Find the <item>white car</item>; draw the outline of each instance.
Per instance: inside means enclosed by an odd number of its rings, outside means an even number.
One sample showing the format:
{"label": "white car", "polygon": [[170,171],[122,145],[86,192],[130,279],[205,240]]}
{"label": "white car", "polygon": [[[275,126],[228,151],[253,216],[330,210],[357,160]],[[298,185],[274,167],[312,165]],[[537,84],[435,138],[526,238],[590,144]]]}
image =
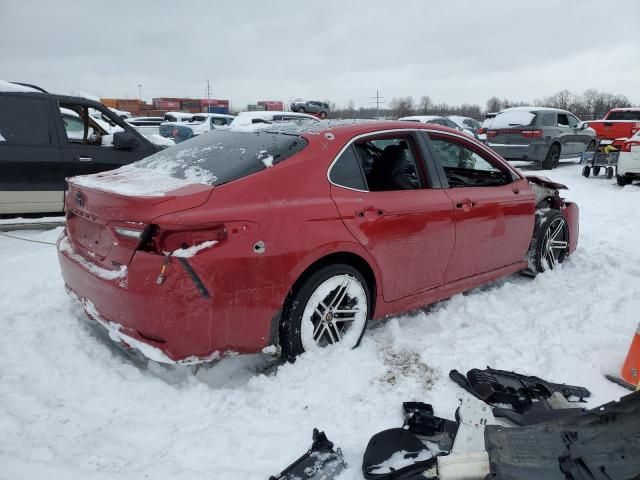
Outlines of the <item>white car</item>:
{"label": "white car", "polygon": [[316,122],[320,121],[317,117],[306,114],[293,112],[275,111],[249,111],[245,112],[240,112],[233,121],[230,126],[231,129],[243,129],[258,124],[267,124],[285,122],[307,121]]}
{"label": "white car", "polygon": [[638,131],[622,145],[618,160],[616,177],[618,185],[622,186],[630,184],[633,180],[640,180],[640,131]]}
{"label": "white car", "polygon": [[471,132],[477,137],[477,132],[481,125],[478,121],[470,117],[461,116],[455,115],[449,115],[447,118],[451,120],[458,125],[458,126]]}
{"label": "white car", "polygon": [[438,115],[417,115],[415,116],[409,116],[400,118],[397,120],[404,121],[410,121],[423,123],[436,124],[448,127],[459,131],[475,139],[474,133],[470,130],[459,125],[455,122],[448,118],[444,116]]}

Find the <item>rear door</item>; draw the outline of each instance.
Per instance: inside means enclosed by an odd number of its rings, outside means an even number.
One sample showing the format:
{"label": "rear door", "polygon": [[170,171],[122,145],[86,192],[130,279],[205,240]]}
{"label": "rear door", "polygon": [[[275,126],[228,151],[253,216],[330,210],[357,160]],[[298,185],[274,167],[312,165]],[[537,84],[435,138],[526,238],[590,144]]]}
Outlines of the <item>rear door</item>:
{"label": "rear door", "polygon": [[357,141],[346,149],[334,163],[330,171],[331,194],[345,225],[356,239],[374,258],[382,277],[382,293],[385,301],[393,301],[443,284],[444,274],[454,243],[454,227],[452,221],[452,202],[443,190],[430,188],[433,178],[427,174],[416,133],[396,132],[368,136]]}
{"label": "rear door", "polygon": [[[150,142],[140,135],[130,126],[121,127],[122,122],[106,109],[99,111],[117,126],[108,132],[104,123],[97,124],[90,118],[90,111],[96,106],[79,102],[64,101],[59,103],[59,110],[57,114],[62,146],[62,155],[68,177],[79,175],[91,174],[114,169],[141,159],[156,152]],[[124,129],[138,136],[138,142],[133,148],[126,150],[113,147],[113,133]],[[79,135],[76,126],[64,121],[64,112],[76,112],[78,120],[87,126],[86,137],[84,131]]]}
{"label": "rear door", "polygon": [[455,235],[455,247],[445,273],[445,283],[450,283],[523,261],[526,257],[531,240],[534,224],[535,198],[526,180],[519,177],[500,161],[474,143],[461,137],[439,132],[430,132],[428,136],[430,148],[447,194],[454,205]]}
{"label": "rear door", "polygon": [[47,95],[33,94],[0,94],[0,213],[58,212],[63,210],[63,195],[65,183],[65,174],[56,132],[50,123],[53,117],[51,100]]}

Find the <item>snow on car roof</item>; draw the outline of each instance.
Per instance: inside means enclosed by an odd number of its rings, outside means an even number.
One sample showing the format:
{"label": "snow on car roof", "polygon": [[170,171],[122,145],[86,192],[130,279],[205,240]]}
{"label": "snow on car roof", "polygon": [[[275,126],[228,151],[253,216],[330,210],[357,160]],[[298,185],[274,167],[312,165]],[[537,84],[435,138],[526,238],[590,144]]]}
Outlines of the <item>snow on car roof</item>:
{"label": "snow on car roof", "polygon": [[566,112],[567,110],[551,107],[524,106],[517,107],[511,107],[503,109],[498,112],[499,113],[510,111],[528,111],[532,112],[537,111],[557,111]]}
{"label": "snow on car roof", "polygon": [[29,87],[2,80],[0,80],[0,92],[11,92],[34,93],[43,93],[43,92],[34,88]]}
{"label": "snow on car roof", "polygon": [[437,119],[446,118],[440,115],[416,115],[414,116],[408,116],[397,119],[400,121],[417,121],[425,123],[427,123],[432,120]]}

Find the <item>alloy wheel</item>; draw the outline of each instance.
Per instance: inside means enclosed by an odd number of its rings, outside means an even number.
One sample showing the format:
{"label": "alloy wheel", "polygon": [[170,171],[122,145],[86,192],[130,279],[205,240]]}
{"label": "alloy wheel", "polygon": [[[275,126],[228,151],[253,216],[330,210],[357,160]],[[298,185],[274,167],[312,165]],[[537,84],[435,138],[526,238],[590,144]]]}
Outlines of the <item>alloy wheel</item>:
{"label": "alloy wheel", "polygon": [[542,261],[544,269],[553,270],[557,264],[562,263],[566,254],[568,247],[568,233],[566,220],[562,217],[557,217],[550,224],[545,234],[542,252]]}

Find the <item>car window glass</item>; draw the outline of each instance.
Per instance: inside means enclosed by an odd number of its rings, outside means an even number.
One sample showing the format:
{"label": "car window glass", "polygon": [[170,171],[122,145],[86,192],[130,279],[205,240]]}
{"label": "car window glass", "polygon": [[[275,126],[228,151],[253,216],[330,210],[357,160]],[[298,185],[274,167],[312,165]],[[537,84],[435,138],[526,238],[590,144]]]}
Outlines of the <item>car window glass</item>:
{"label": "car window glass", "polygon": [[572,115],[568,115],[568,118],[569,126],[573,128],[577,127],[579,123],[578,119]]}
{"label": "car window glass", "polygon": [[51,143],[51,138],[49,124],[49,116],[46,102],[41,99],[18,96],[6,95],[8,96],[0,96],[0,144],[5,144],[46,145]]}
{"label": "car window glass", "polygon": [[497,167],[494,161],[487,156],[482,155],[454,139],[430,134],[431,146],[434,152],[434,159],[444,172],[449,184],[449,188],[504,185],[513,181],[510,173]]}
{"label": "car window glass", "polygon": [[454,122],[450,120],[446,119],[445,118],[444,123],[447,127],[455,129],[459,129],[460,127]]}
{"label": "car window glass", "polygon": [[359,162],[353,146],[349,146],[342,154],[333,166],[330,173],[330,179],[334,184],[345,187],[361,190],[366,190],[367,188]]}
{"label": "car window glass", "polygon": [[211,117],[213,118],[211,120],[213,125],[219,126],[223,126],[227,125],[226,119],[224,118]]}
{"label": "car window glass", "polygon": [[542,117],[542,126],[555,126],[555,114],[551,113],[547,113],[549,114],[544,114]]}
{"label": "car window glass", "polygon": [[[97,145],[112,146],[112,141],[107,137],[103,143],[103,138],[109,134],[108,130],[112,126],[101,118],[93,117],[89,114],[94,110],[81,105],[62,103],[60,105],[60,111],[68,143],[79,143],[87,145]],[[85,134],[85,122],[86,124],[86,137]],[[102,122],[102,127],[99,123]]]}
{"label": "car window glass", "polygon": [[368,190],[373,191],[386,191],[419,189],[422,185],[418,168],[416,150],[410,137],[406,136],[399,137],[389,137],[365,140],[357,143],[355,147],[367,180]]}
{"label": "car window glass", "polygon": [[569,127],[569,122],[567,114],[559,113],[557,117],[557,122],[559,127]]}

